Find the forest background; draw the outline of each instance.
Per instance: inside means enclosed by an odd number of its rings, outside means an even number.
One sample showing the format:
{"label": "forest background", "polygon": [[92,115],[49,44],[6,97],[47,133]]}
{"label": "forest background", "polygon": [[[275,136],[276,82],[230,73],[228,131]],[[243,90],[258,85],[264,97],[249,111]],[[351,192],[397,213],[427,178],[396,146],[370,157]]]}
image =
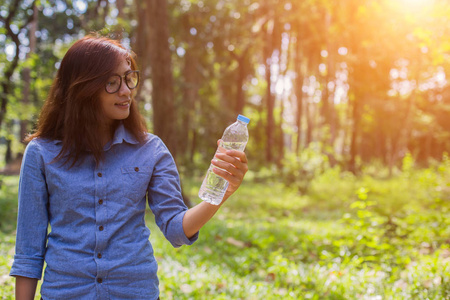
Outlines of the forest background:
{"label": "forest background", "polygon": [[[450,3],[445,0],[306,0],[302,1],[282,0],[76,0],[72,1],[2,0],[0,6],[0,163],[2,170],[0,197],[0,223],[3,259],[0,263],[0,298],[12,298],[12,282],[7,275],[13,253],[15,218],[17,211],[17,173],[25,146],[23,139],[34,127],[62,56],[74,41],[90,32],[118,39],[136,53],[141,74],[141,82],[136,98],[150,130],[164,140],[176,160],[182,179],[185,199],[188,204],[197,203],[196,192],[224,128],[241,113],[250,118],[247,152],[250,169],[242,188],[217,221],[213,220],[206,235],[215,245],[200,244],[205,253],[196,258],[195,250],[173,251],[156,237],[155,244],[183,265],[208,264],[219,274],[205,278],[198,273],[175,266],[169,258],[160,258],[163,298],[210,299],[288,299],[450,299],[450,158],[450,86],[448,80],[450,60]],[[235,257],[224,263],[219,259],[225,256]],[[240,268],[247,263],[247,272]]]}

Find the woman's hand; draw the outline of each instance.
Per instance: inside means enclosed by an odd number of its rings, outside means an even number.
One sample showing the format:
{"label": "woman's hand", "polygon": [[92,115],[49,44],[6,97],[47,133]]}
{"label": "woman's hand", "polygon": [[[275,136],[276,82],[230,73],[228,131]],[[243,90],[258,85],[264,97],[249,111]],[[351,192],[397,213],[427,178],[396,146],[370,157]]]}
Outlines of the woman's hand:
{"label": "woman's hand", "polygon": [[[245,175],[248,170],[247,158],[244,152],[233,150],[226,150],[219,145],[219,147],[211,164],[219,168],[213,168],[214,173],[222,177],[229,182],[227,190],[222,201],[219,205],[213,205],[207,202],[203,201],[198,204],[194,207],[189,209],[185,214],[183,220],[183,229],[186,236],[190,238],[197,232],[211,219],[228,197],[232,195],[239,187],[242,182]],[[218,144],[221,143],[219,139]]]}
{"label": "woman's hand", "polygon": [[215,155],[214,159],[212,160],[212,164],[219,168],[213,168],[213,172],[223,178],[229,182],[229,184],[222,203],[238,189],[241,184],[248,169],[248,161],[246,156],[244,152],[239,151],[235,150],[226,150],[220,147],[220,139],[218,142],[219,148]]}

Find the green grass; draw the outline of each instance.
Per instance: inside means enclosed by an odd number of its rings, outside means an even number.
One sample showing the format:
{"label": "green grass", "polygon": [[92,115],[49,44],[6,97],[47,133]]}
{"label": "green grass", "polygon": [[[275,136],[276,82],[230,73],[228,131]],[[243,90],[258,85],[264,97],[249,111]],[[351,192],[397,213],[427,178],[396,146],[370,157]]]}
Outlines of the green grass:
{"label": "green grass", "polygon": [[[424,170],[410,170],[390,179],[368,176],[356,177],[330,169],[312,179],[307,194],[300,195],[295,188],[287,188],[282,183],[245,181],[239,190],[201,231],[199,239],[194,245],[174,249],[155,225],[151,212],[147,214],[147,223],[152,231],[151,239],[159,265],[161,299],[389,299],[450,299],[450,170],[447,165]],[[14,233],[1,234],[0,261],[0,299],[13,299],[13,281],[7,276],[13,255]],[[188,178],[184,183],[185,192],[194,200],[200,184],[200,178]],[[0,205],[11,205],[4,203],[15,202],[14,197],[0,198]]]}
{"label": "green grass", "polygon": [[[246,182],[239,191],[201,232],[199,240],[192,246],[173,250],[154,227],[152,239],[160,266],[161,291],[164,299],[450,299],[450,248],[440,239],[449,234],[443,226],[436,235],[426,222],[443,215],[441,211],[431,210],[417,212],[416,217],[428,214],[420,220],[425,223],[414,223],[407,228],[412,231],[407,237],[386,234],[382,221],[379,226],[358,216],[358,212],[351,208],[353,203],[360,201],[357,187],[367,185],[371,188],[374,200],[389,204],[388,197],[403,199],[406,187],[397,186],[404,179],[378,180],[370,178],[355,179],[347,183],[317,179],[308,195],[301,196],[279,184],[255,184]],[[396,213],[411,206],[399,204],[388,208],[375,207],[382,212]],[[382,214],[367,210],[383,221],[386,217]],[[435,238],[426,242],[420,239],[424,234]],[[329,186],[334,184],[346,186],[333,191]],[[335,203],[327,210],[325,202]]]}

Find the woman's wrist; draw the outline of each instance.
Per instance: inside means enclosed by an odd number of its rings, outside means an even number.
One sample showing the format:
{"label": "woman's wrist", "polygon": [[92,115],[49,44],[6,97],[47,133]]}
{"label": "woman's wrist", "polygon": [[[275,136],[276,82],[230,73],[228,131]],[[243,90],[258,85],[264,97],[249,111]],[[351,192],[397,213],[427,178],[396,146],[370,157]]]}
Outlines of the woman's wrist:
{"label": "woman's wrist", "polygon": [[15,290],[16,300],[34,300],[37,284],[38,279],[25,277],[21,276],[16,276],[16,285]]}

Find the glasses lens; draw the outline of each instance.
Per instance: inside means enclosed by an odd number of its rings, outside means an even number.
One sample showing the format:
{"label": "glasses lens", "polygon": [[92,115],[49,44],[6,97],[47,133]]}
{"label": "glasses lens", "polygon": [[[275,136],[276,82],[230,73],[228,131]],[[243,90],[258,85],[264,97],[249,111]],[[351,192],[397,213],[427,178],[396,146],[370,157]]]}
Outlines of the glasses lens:
{"label": "glasses lens", "polygon": [[106,91],[109,93],[113,93],[117,92],[120,88],[121,83],[121,79],[120,76],[116,75],[114,75],[109,78],[106,85]]}
{"label": "glasses lens", "polygon": [[134,71],[129,73],[125,76],[126,83],[128,87],[128,88],[133,89],[138,85],[139,81],[139,73],[138,71]]}

